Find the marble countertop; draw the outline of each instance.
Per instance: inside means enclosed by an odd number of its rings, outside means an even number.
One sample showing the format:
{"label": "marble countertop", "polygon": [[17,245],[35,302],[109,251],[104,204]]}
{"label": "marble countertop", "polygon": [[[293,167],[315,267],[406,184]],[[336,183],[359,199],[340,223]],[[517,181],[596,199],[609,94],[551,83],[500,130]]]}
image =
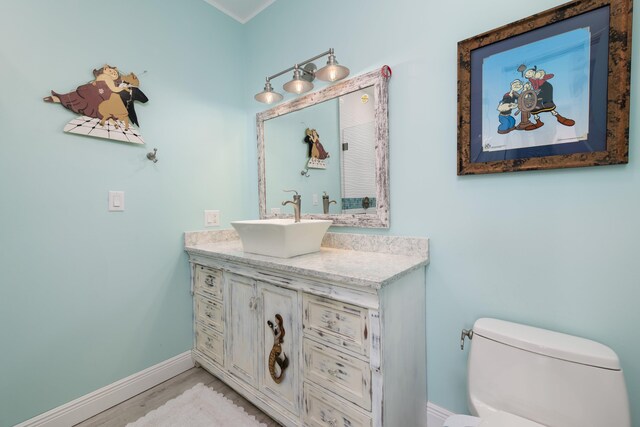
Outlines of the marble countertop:
{"label": "marble countertop", "polygon": [[[388,245],[389,238],[384,238],[386,247],[375,246],[376,252],[350,249],[344,249],[346,237],[340,237],[340,233],[330,233],[334,235],[324,241],[337,240],[336,236],[343,241],[341,248],[322,246],[320,252],[284,259],[248,253],[243,251],[241,242],[229,234],[219,241],[211,241],[216,239],[196,239],[185,235],[185,249],[189,254],[204,256],[226,261],[247,264],[254,267],[264,268],[352,286],[379,289],[412,271],[427,265],[429,261],[427,245],[427,239],[405,238],[393,238],[393,246]],[[375,239],[376,236],[359,235],[351,240],[362,242]],[[391,252],[394,247],[401,247],[400,254]],[[355,243],[354,247],[363,247]],[[367,244],[366,248],[371,248],[371,244]]]}

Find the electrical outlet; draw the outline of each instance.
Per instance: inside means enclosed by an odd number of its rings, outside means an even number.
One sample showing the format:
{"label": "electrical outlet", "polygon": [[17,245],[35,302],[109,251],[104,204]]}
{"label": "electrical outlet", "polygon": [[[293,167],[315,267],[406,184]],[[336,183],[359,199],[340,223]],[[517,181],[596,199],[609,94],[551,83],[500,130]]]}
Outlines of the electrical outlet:
{"label": "electrical outlet", "polygon": [[280,208],[271,208],[271,214],[274,215],[280,215],[281,211]]}
{"label": "electrical outlet", "polygon": [[204,213],[204,223],[205,227],[210,227],[219,226],[220,224],[220,211],[218,210],[205,210]]}

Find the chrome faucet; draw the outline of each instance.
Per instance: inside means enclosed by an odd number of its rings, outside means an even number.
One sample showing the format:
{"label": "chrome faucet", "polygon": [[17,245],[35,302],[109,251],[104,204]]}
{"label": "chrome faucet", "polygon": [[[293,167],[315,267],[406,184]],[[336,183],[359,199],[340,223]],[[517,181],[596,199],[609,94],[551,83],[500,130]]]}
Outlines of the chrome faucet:
{"label": "chrome faucet", "polygon": [[294,208],[294,220],[295,224],[300,222],[301,202],[301,197],[296,190],[284,190],[282,191],[289,192],[295,192],[295,195],[293,197],[293,201],[287,200],[288,201],[283,201],[282,204],[284,206],[288,204],[293,204]]}
{"label": "chrome faucet", "polygon": [[329,197],[325,190],[324,192],[323,190],[323,197],[322,195],[323,203],[323,212],[324,214],[328,214],[329,212],[329,206],[332,202],[333,203],[337,204],[338,203],[334,200],[329,201]]}

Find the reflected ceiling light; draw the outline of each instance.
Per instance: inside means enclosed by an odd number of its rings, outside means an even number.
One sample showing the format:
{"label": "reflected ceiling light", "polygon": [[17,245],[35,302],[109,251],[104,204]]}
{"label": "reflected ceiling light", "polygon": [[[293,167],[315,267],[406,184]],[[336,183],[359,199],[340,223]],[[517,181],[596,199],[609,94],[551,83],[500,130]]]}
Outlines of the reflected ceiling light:
{"label": "reflected ceiling light", "polygon": [[275,102],[278,102],[283,99],[283,95],[279,93],[273,91],[272,87],[268,79],[267,80],[263,91],[255,95],[254,97],[257,101],[268,104],[271,104]]}
{"label": "reflected ceiling light", "polygon": [[[266,78],[265,90],[253,96],[257,101],[269,104],[283,100],[283,95],[273,91],[270,81],[275,78],[293,70],[294,71],[292,80],[284,84],[284,90],[291,93],[300,94],[307,92],[314,87],[312,82],[316,77],[320,80],[334,82],[343,79],[349,75],[349,70],[346,66],[339,65],[335,58],[334,49],[332,48],[327,51],[299,63],[280,72]],[[311,62],[328,55],[327,65],[321,69],[316,71],[317,67]]]}

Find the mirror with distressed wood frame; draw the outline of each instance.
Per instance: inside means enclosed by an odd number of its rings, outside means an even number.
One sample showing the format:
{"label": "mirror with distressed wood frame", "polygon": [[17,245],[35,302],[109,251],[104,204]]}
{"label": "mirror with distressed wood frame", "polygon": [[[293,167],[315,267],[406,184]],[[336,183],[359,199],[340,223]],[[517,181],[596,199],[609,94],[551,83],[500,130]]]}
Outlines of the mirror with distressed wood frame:
{"label": "mirror with distressed wood frame", "polygon": [[[388,78],[384,77],[379,69],[341,82],[281,104],[256,115],[257,129],[259,203],[260,219],[292,217],[292,212],[282,207],[281,202],[291,198],[291,193],[283,193],[283,189],[295,189],[315,182],[317,188],[302,193],[302,219],[331,219],[334,226],[343,226],[377,228],[389,228],[388,115]],[[346,176],[356,173],[348,170],[345,161],[347,157],[345,151],[351,143],[345,143],[344,137],[351,129],[336,130],[337,147],[330,154],[328,170],[310,169],[305,173],[305,159],[295,160],[282,154],[286,150],[307,150],[303,145],[305,130],[314,128],[314,124],[320,122],[320,104],[325,108],[331,102],[342,103],[350,96],[370,105],[374,119],[370,124],[369,132],[372,140],[367,142],[374,152],[367,159],[353,149],[350,155],[359,157],[354,163],[360,163],[360,168],[367,171],[372,182],[371,197],[356,198],[345,189]],[[332,204],[328,214],[322,213],[323,203],[320,199],[323,192],[329,188],[325,181],[332,174],[338,175],[338,182],[330,192],[331,199],[339,199],[338,204]],[[296,124],[293,137],[282,138],[282,132],[275,136],[275,129],[285,122]],[[356,210],[351,204],[355,200],[362,200]],[[278,214],[272,213],[273,208],[280,208]],[[319,137],[325,141],[329,139],[321,133]],[[287,145],[276,149],[276,144]],[[336,107],[335,120],[339,121]],[[334,124],[335,129],[339,128],[341,124]],[[304,120],[299,119],[304,115]]]}

